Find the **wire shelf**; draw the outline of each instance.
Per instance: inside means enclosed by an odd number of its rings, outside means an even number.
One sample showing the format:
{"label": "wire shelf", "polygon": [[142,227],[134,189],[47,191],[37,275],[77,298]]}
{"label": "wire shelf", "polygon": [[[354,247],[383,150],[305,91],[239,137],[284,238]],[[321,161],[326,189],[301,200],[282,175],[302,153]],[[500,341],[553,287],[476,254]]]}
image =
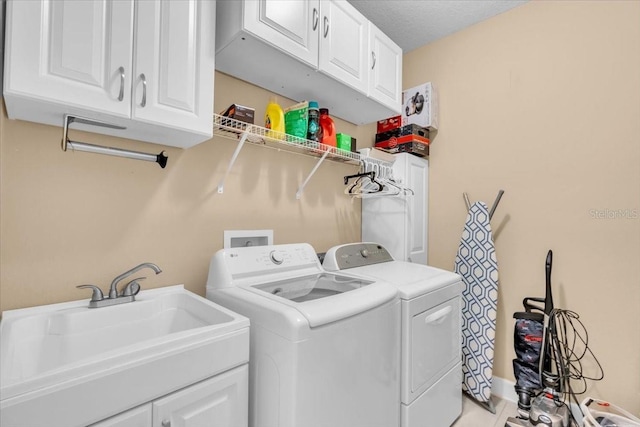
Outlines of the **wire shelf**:
{"label": "wire shelf", "polygon": [[335,161],[360,164],[361,159],[360,154],[338,149],[335,147],[326,145],[283,133],[274,131],[266,128],[222,116],[218,114],[214,114],[213,121],[213,126],[214,134],[231,139],[240,139],[245,132],[247,133],[247,141],[255,144],[259,144],[285,151],[309,155],[316,157],[323,157],[328,151],[327,159]]}

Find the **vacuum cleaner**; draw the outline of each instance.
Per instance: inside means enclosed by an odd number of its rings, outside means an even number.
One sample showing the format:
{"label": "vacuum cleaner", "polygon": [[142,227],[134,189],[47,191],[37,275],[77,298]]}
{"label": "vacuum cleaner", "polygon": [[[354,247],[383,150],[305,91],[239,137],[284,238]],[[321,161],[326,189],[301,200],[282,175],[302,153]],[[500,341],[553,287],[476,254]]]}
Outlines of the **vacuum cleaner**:
{"label": "vacuum cleaner", "polygon": [[518,418],[508,418],[505,427],[528,426],[545,427],[568,427],[577,426],[567,404],[563,401],[564,393],[564,378],[568,378],[563,359],[563,347],[555,333],[553,297],[551,291],[551,266],[553,259],[553,253],[550,249],[545,262],[546,282],[545,298],[526,297],[523,301],[525,311],[514,313],[515,322],[514,343],[517,358],[513,360],[513,369],[516,380],[515,389],[518,396]]}

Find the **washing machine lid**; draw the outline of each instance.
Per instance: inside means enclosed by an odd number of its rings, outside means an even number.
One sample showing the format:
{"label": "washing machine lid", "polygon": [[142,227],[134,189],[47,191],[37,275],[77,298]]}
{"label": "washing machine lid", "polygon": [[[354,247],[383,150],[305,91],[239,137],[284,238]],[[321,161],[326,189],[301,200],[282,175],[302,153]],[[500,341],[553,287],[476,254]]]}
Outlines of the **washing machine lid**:
{"label": "washing machine lid", "polygon": [[389,284],[351,275],[324,273],[315,274],[301,277],[293,277],[266,283],[238,286],[245,290],[259,295],[272,301],[294,308],[306,318],[310,327],[315,327],[340,320],[366,311],[379,306],[394,299],[397,293],[396,288]]}
{"label": "washing machine lid", "polygon": [[373,280],[380,280],[388,282],[397,287],[399,297],[402,299],[411,299],[424,294],[461,281],[461,277],[455,273],[430,266],[402,261],[392,261],[382,263],[348,269],[349,273],[358,275]]}

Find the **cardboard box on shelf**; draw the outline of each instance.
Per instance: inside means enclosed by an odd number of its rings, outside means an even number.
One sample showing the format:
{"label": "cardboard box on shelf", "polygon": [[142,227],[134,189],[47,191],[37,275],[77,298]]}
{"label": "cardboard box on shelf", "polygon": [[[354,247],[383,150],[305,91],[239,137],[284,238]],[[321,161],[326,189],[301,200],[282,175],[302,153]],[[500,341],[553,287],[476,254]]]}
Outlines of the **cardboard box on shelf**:
{"label": "cardboard box on shelf", "polygon": [[375,142],[386,141],[393,137],[399,137],[409,135],[414,135],[429,139],[429,130],[420,126],[413,124],[408,125],[404,126],[384,132],[376,134],[375,138]]}
{"label": "cardboard box on shelf", "polygon": [[415,124],[433,130],[438,130],[438,96],[435,86],[429,82],[403,91],[402,125]]}
{"label": "cardboard box on shelf", "polygon": [[430,139],[415,135],[407,135],[398,137],[393,136],[388,140],[377,142],[374,147],[386,152],[394,154],[403,152],[407,152],[422,157],[429,156],[429,140]]}
{"label": "cardboard box on shelf", "polygon": [[254,119],[255,111],[253,108],[244,106],[237,104],[231,104],[225,111],[221,113],[222,116],[231,118],[240,121],[252,124],[254,124]]}
{"label": "cardboard box on shelf", "polygon": [[400,116],[396,116],[381,120],[377,121],[377,133],[380,133],[401,127],[402,117]]}

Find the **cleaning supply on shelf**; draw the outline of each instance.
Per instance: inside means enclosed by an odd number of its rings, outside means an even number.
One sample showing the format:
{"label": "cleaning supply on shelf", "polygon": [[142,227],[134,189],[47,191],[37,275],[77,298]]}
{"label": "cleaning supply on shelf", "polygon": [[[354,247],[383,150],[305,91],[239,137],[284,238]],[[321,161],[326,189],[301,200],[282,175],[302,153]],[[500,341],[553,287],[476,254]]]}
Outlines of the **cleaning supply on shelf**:
{"label": "cleaning supply on shelf", "polygon": [[302,139],[306,139],[307,135],[308,121],[308,101],[304,101],[286,108],[284,109],[285,122],[285,128],[286,134]]}
{"label": "cleaning supply on shelf", "polygon": [[319,119],[321,130],[321,138],[320,142],[325,145],[333,147],[337,147],[337,142],[335,129],[335,125],[332,119],[329,115],[329,110],[326,108],[320,108],[320,119]]}
{"label": "cleaning supply on shelf", "polygon": [[269,129],[268,136],[273,138],[280,139],[285,132],[285,119],[283,110],[277,102],[277,97],[272,97],[269,102],[266,108],[265,117],[265,128]]}
{"label": "cleaning supply on shelf", "polygon": [[343,133],[338,133],[336,136],[336,147],[340,150],[350,152],[351,150],[351,143],[352,139],[350,135]]}
{"label": "cleaning supply on shelf", "polygon": [[318,103],[315,101],[309,101],[308,112],[308,125],[307,134],[306,138],[313,142],[320,142],[320,124],[319,120],[320,116]]}

